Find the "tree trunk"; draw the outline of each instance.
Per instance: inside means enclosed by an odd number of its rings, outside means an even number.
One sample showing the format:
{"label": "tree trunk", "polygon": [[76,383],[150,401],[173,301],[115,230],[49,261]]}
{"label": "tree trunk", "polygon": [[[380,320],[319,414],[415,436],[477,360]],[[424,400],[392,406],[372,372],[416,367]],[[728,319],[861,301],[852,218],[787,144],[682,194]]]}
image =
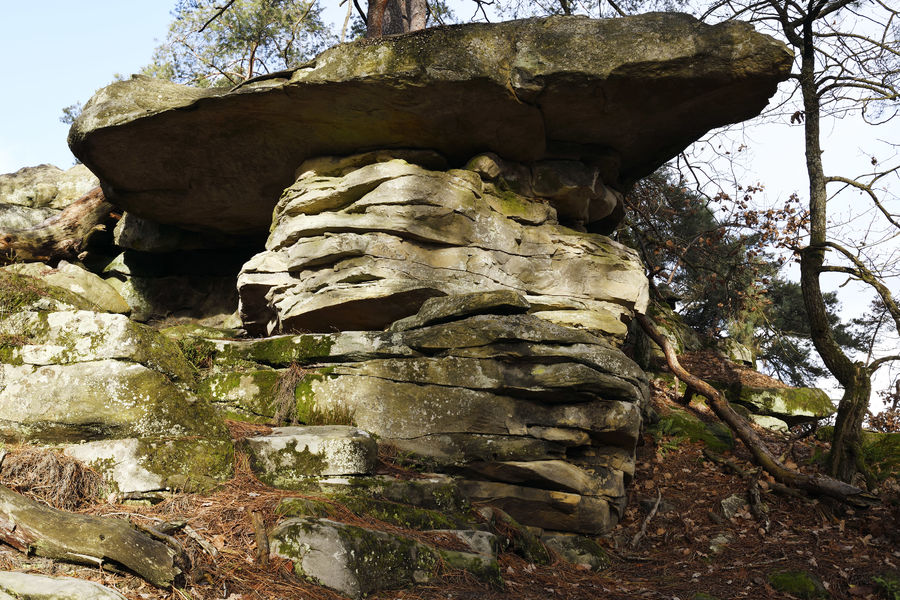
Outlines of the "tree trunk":
{"label": "tree trunk", "polygon": [[849,483],[862,464],[860,445],[862,421],[868,406],[871,386],[869,373],[862,364],[851,361],[836,342],[828,318],[820,282],[820,277],[825,258],[825,243],[827,239],[827,202],[826,181],[821,157],[820,134],[820,109],[815,70],[815,52],[812,24],[808,22],[804,25],[801,52],[800,86],[805,109],[805,146],[810,195],[810,245],[801,251],[801,289],[810,326],[811,340],[826,366],[845,391],[839,405],[829,462],[831,475]]}
{"label": "tree trunk", "polygon": [[70,513],[52,508],[21,495],[0,485],[0,540],[23,552],[47,558],[97,566],[107,563],[128,569],[158,587],[171,587],[183,572],[177,564],[178,555],[172,548],[141,533],[125,520]]}
{"label": "tree trunk", "polygon": [[862,453],[862,426],[869,404],[871,389],[871,380],[868,372],[862,365],[857,364],[855,381],[852,385],[846,386],[839,405],[829,457],[829,471],[832,476],[849,483],[857,473],[869,474]]}
{"label": "tree trunk", "polygon": [[110,214],[115,208],[107,202],[101,189],[97,187],[65,208],[62,212],[29,229],[10,231],[0,231],[0,253],[8,260],[39,261],[48,262],[62,259],[73,260],[84,250],[90,234],[100,229],[110,220]]}
{"label": "tree trunk", "polygon": [[377,38],[387,35],[397,34],[420,30],[425,28],[427,15],[427,0],[370,0],[367,12],[367,38]]}

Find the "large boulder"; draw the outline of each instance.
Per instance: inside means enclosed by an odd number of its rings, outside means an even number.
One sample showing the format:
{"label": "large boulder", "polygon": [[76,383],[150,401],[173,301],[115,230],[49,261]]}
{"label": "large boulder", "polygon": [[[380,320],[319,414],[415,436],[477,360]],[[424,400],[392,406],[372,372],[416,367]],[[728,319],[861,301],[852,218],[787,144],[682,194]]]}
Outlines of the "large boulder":
{"label": "large boulder", "polygon": [[[498,23],[443,27],[375,41],[366,40],[334,47],[296,70],[267,75],[230,90],[192,88],[142,77],[112,84],[94,95],[72,127],[68,141],[75,154],[100,177],[107,199],[151,221],[194,229],[239,234],[266,232],[278,194],[294,180],[296,167],[309,157],[351,154],[371,148],[434,149],[456,166],[482,151],[490,151],[511,160],[580,159],[600,168],[605,183],[623,192],[632,180],[650,172],[712,128],[756,116],[790,70],[793,58],[784,45],[740,22],[706,25],[686,15],[657,13],[607,20],[563,16]],[[575,174],[567,188],[580,188],[581,175]]]}
{"label": "large boulder", "polygon": [[[503,180],[483,180],[487,156],[469,169],[433,171],[382,152],[338,158],[316,158],[299,167],[300,178],[284,192],[276,208],[266,250],[246,263],[238,280],[243,324],[253,334],[301,331],[376,330],[417,312],[426,298],[490,290],[525,295],[532,313],[549,321],[593,331],[620,341],[624,339],[632,312],[645,310],[649,288],[637,253],[603,236],[576,230],[560,224],[553,194],[542,197],[521,195],[506,188]],[[593,177],[593,189],[606,190],[601,179]],[[586,216],[592,196],[584,195]]]}

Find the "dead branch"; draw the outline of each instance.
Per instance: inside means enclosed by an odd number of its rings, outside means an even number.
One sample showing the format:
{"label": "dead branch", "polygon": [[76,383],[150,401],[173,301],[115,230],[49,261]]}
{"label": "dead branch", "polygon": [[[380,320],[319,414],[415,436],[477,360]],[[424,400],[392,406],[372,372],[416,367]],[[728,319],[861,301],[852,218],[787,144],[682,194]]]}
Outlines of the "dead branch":
{"label": "dead branch", "polygon": [[108,562],[128,569],[158,587],[170,587],[181,577],[180,556],[166,544],[155,540],[139,531],[128,521],[66,512],[55,509],[16,493],[4,486],[0,486],[0,540],[25,553],[75,563],[103,566]]}
{"label": "dead branch", "polygon": [[260,512],[253,511],[251,514],[251,519],[257,550],[257,561],[263,566],[267,566],[269,555],[269,546],[268,539],[263,518]]}
{"label": "dead branch", "polygon": [[813,495],[830,497],[858,507],[870,506],[878,502],[878,498],[859,488],[826,476],[813,476],[798,472],[787,468],[774,456],[765,443],[746,421],[728,405],[719,391],[706,382],[685,370],[680,364],[673,346],[664,336],[660,334],[649,317],[643,314],[638,314],[637,319],[647,335],[663,349],[669,369],[678,377],[709,401],[710,406],[719,419],[729,426],[738,438],[745,444],[756,462],[779,482],[787,486],[803,490]]}
{"label": "dead branch", "polygon": [[658,496],[651,511],[650,511],[642,524],[640,531],[634,536],[631,542],[631,546],[632,550],[636,549],[641,540],[646,533],[651,520],[656,514],[659,508],[661,501],[661,490],[658,490]]}
{"label": "dead branch", "polygon": [[110,220],[114,206],[107,202],[101,188],[97,187],[65,208],[62,212],[28,229],[9,231],[0,231],[0,254],[7,259],[48,262],[62,259],[73,260],[84,250],[91,235],[97,231],[105,230],[105,223]]}

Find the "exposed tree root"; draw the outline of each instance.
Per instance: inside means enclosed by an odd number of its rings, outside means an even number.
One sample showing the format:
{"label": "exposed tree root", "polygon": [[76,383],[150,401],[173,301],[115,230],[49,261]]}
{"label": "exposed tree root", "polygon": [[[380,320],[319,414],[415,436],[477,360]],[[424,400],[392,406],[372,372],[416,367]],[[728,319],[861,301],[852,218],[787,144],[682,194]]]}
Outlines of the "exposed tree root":
{"label": "exposed tree root", "polygon": [[737,437],[743,442],[759,465],[779,482],[787,486],[800,489],[812,495],[829,497],[859,507],[870,506],[877,502],[877,497],[859,488],[826,476],[812,476],[789,469],[772,453],[765,443],[746,421],[728,405],[719,391],[706,382],[685,370],[680,364],[675,351],[670,341],[660,334],[649,317],[640,313],[637,318],[647,335],[663,349],[669,369],[695,391],[706,398],[717,417],[731,428]]}

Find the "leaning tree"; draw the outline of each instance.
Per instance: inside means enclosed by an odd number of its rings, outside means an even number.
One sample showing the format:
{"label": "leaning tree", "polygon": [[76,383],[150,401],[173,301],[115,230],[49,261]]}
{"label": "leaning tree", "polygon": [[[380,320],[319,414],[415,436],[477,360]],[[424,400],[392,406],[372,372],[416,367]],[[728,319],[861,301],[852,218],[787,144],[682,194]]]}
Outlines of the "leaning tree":
{"label": "leaning tree", "polygon": [[879,257],[873,242],[857,234],[839,238],[828,210],[844,192],[858,190],[887,227],[900,230],[897,199],[887,185],[896,184],[900,165],[883,165],[873,156],[868,174],[827,174],[823,162],[822,120],[854,114],[869,124],[885,123],[896,116],[900,97],[900,8],[895,3],[877,0],[719,0],[705,13],[704,18],[749,20],[785,41],[795,52],[796,68],[792,78],[799,104],[790,121],[803,125],[809,210],[808,234],[795,249],[799,255],[802,293],[813,344],[830,372],[844,389],[839,405],[829,463],[830,474],[847,482],[858,472],[867,473],[861,453],[861,428],[870,400],[873,373],[881,366],[900,357],[892,355],[866,360],[846,353],[836,339],[833,323],[829,318],[821,279],[825,273],[836,273],[869,286],[880,299],[895,328],[900,332],[900,309],[889,287],[890,277],[900,274],[897,264]]}

